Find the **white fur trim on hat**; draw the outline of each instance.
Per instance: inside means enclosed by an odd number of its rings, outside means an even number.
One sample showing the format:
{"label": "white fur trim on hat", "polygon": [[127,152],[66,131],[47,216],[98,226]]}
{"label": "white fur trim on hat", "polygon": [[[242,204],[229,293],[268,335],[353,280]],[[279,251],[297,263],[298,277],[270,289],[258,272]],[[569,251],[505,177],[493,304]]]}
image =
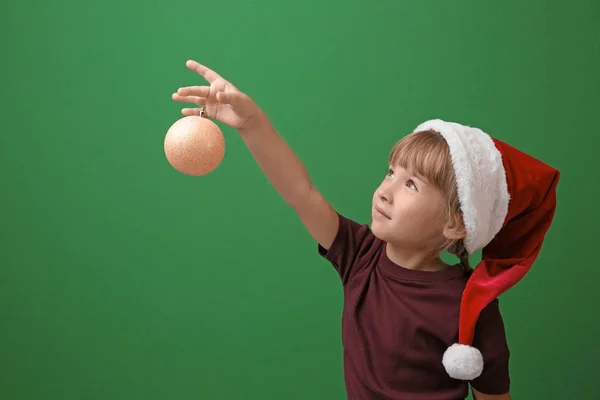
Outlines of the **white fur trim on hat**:
{"label": "white fur trim on hat", "polygon": [[449,146],[456,177],[458,193],[467,235],[464,241],[466,250],[471,254],[483,248],[490,242],[503,226],[507,214],[510,197],[507,186],[506,177],[501,154],[490,136],[478,128],[467,127],[459,124],[438,119],[423,122],[414,131],[433,130],[440,133],[445,139]]}
{"label": "white fur trim on hat", "polygon": [[449,376],[455,379],[462,380],[472,380],[479,376],[482,373],[484,364],[483,358],[481,352],[476,348],[466,345],[456,343],[449,347],[445,352],[443,356],[443,364]]}

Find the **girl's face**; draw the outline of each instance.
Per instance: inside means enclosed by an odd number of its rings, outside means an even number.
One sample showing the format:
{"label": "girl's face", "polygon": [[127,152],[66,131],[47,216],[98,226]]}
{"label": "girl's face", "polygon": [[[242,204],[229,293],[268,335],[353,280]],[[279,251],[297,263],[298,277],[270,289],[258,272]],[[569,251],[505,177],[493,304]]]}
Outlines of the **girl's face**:
{"label": "girl's face", "polygon": [[422,177],[416,176],[413,172],[397,166],[391,166],[383,181],[374,193],[372,208],[372,224],[371,229],[374,235],[380,239],[399,247],[403,247],[418,250],[435,248],[443,238],[445,221],[444,214],[446,205],[441,192]]}

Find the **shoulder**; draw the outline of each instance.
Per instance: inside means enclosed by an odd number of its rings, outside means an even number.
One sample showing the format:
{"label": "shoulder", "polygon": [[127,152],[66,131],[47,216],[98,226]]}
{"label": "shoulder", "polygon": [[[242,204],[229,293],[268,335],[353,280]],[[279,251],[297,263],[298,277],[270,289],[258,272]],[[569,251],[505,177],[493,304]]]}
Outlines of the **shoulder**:
{"label": "shoulder", "polygon": [[356,267],[369,263],[376,259],[379,251],[383,247],[383,242],[374,235],[371,230],[369,225],[365,223],[361,223],[349,218],[338,212],[336,212],[338,216],[339,226],[336,234],[331,246],[327,249],[319,245],[318,250],[319,254],[333,264],[345,283],[357,271]]}
{"label": "shoulder", "polygon": [[[504,323],[501,312],[500,307],[500,302],[498,298],[496,298],[483,308],[478,319],[476,327],[476,331],[475,335],[477,336],[477,330],[483,330],[487,331],[494,330],[501,330],[502,336],[504,339]],[[480,340],[485,340],[485,337],[481,337]]]}
{"label": "shoulder", "polygon": [[365,223],[360,223],[336,211],[338,218],[338,229],[333,242],[329,249],[319,248],[319,251],[325,256],[327,252],[330,255],[338,253],[352,253],[355,257],[359,256],[368,249],[374,246],[382,245],[382,241],[377,238],[372,232],[369,225]]}

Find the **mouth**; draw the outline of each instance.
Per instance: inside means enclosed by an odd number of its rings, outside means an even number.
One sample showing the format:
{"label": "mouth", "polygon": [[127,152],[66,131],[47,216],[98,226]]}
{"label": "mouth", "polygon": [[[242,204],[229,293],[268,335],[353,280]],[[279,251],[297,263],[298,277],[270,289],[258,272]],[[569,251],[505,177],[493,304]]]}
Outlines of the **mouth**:
{"label": "mouth", "polygon": [[389,215],[384,212],[383,210],[376,206],[374,208],[376,213],[388,219],[391,219]]}

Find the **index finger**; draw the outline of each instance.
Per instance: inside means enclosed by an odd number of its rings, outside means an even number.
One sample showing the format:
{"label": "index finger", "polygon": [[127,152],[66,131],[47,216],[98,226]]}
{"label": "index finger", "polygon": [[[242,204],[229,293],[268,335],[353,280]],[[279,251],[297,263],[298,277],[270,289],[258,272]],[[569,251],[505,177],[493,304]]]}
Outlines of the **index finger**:
{"label": "index finger", "polygon": [[221,76],[219,74],[207,67],[193,60],[187,60],[186,66],[193,71],[197,72],[198,74],[202,76],[210,83],[212,83],[217,80]]}

